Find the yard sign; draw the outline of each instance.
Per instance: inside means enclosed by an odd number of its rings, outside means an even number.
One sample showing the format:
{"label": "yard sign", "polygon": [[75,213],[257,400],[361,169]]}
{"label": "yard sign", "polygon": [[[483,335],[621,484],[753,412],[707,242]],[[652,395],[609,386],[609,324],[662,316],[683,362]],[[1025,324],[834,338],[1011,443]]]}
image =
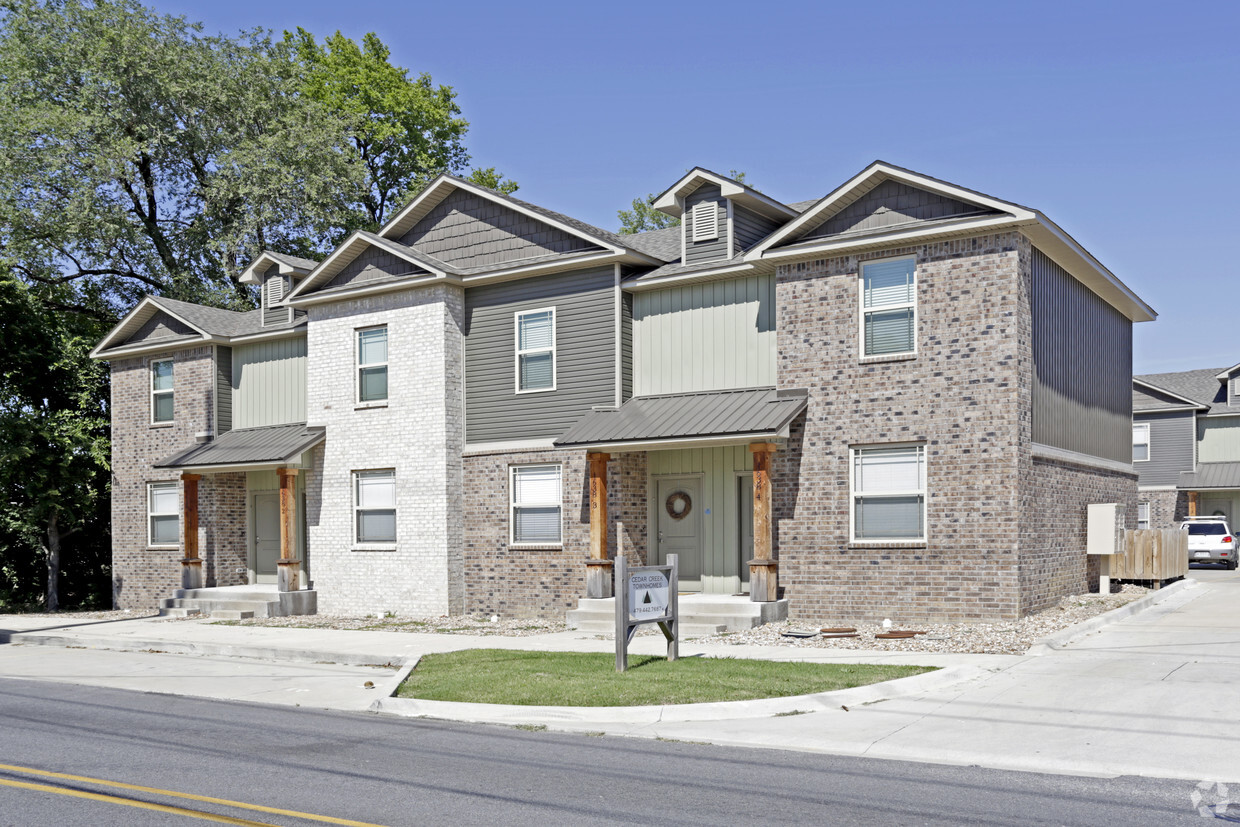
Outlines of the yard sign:
{"label": "yard sign", "polygon": [[667,659],[674,662],[678,657],[678,555],[668,554],[667,565],[628,568],[624,555],[617,555],[615,568],[616,584],[615,592],[616,624],[616,671],[627,671],[627,647],[638,625],[657,622],[668,641]]}

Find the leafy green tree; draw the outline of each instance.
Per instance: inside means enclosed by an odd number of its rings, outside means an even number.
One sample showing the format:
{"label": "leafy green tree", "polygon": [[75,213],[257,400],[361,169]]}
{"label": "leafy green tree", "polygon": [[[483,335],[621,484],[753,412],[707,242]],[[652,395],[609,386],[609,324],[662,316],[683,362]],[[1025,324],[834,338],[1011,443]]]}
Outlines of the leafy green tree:
{"label": "leafy green tree", "polygon": [[[302,65],[305,95],[344,119],[353,148],[365,172],[365,183],[353,202],[353,228],[376,229],[418,190],[440,173],[460,174],[468,167],[470,157],[462,141],[470,124],[462,117],[453,87],[435,84],[427,72],[411,78],[407,69],[390,64],[390,51],[375,33],[367,33],[359,44],[338,31],[320,44],[311,33],[299,27],[296,32],[287,32],[284,41],[293,48]],[[509,192],[516,189],[516,182],[504,182],[493,168],[473,171],[481,185]]]}
{"label": "leafy green tree", "polygon": [[[0,595],[23,602],[34,595],[27,562],[41,557],[46,574],[44,609],[55,612],[61,604],[60,580],[66,543],[75,551],[73,565],[79,586],[74,602],[109,605],[105,562],[110,551],[107,531],[109,447],[108,380],[106,367],[89,359],[89,349],[104,331],[100,324],[87,315],[55,311],[12,273],[0,269],[0,491],[5,498],[5,508],[0,511],[0,572],[8,582],[0,582]],[[83,575],[89,571],[96,576],[83,583]]]}
{"label": "leafy green tree", "polygon": [[466,178],[473,183],[506,194],[511,194],[519,188],[517,182],[505,179],[501,174],[497,173],[495,167],[473,169]]}
{"label": "leafy green tree", "polygon": [[[637,198],[632,201],[630,210],[621,210],[617,213],[620,220],[619,234],[631,234],[677,226],[681,225],[681,219],[654,209],[652,205],[655,199],[655,194],[648,194],[645,199]],[[746,173],[730,169],[729,177],[743,184]]]}

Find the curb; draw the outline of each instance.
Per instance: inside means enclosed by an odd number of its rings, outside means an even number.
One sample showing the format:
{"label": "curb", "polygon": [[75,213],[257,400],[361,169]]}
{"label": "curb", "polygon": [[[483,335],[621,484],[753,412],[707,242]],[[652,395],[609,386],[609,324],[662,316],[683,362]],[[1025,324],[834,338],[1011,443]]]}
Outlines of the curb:
{"label": "curb", "polygon": [[168,654],[231,657],[299,663],[332,663],[351,666],[400,667],[406,665],[406,658],[392,655],[370,655],[363,653],[347,653],[313,650],[301,650],[275,647],[229,644],[175,642],[165,639],[117,638],[88,638],[32,633],[15,633],[0,636],[0,643],[137,652],[148,651]]}
{"label": "curb", "polygon": [[1026,656],[1041,656],[1055,652],[1083,637],[1121,620],[1143,612],[1183,592],[1198,589],[1201,585],[1199,580],[1183,579],[1127,604],[1036,641],[1026,652]]}
{"label": "curb", "polygon": [[[527,706],[435,701],[389,697],[377,699],[368,709],[373,712],[401,717],[442,719],[463,722],[515,725],[522,724],[646,724],[715,721],[770,717],[781,714],[829,711],[845,706],[861,706],[951,686],[990,673],[987,669],[974,666],[945,667],[928,673],[864,686],[807,695],[728,702],[632,707],[581,707]],[[415,664],[409,664],[405,669],[410,672]]]}

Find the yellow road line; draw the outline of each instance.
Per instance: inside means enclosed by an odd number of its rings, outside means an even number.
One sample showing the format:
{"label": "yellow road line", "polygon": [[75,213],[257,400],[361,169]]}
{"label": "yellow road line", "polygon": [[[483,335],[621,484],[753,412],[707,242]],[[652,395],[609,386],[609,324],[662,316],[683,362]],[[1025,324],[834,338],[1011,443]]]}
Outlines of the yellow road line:
{"label": "yellow road line", "polygon": [[70,796],[109,803],[119,804],[234,825],[244,825],[248,827],[273,827],[269,823],[253,821],[173,806],[153,803],[115,796],[88,792],[41,784],[4,779],[0,779],[0,785]]}
{"label": "yellow road line", "polygon": [[[276,808],[236,801],[120,782],[4,764],[0,764],[0,770],[23,774],[74,781],[96,785],[143,792],[159,795],[221,805],[271,814],[289,816],[324,823],[343,825],[347,827],[384,827],[377,824]],[[240,825],[263,824],[228,817],[137,801],[98,794],[68,790],[61,788],[0,779],[0,784],[43,790],[155,809],[162,809]]]}

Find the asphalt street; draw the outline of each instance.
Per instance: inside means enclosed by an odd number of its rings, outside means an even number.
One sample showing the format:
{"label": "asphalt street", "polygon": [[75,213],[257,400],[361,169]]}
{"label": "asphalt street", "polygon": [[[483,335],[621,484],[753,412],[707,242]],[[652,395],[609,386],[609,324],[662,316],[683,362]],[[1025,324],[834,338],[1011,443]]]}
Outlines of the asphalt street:
{"label": "asphalt street", "polygon": [[1202,823],[1191,796],[1212,804],[1218,791],[1199,791],[1192,782],[1140,778],[1099,779],[609,737],[566,734],[188,698],[62,684],[0,679],[0,825],[117,825],[206,823],[201,819],[236,824],[679,824],[1143,824]]}

